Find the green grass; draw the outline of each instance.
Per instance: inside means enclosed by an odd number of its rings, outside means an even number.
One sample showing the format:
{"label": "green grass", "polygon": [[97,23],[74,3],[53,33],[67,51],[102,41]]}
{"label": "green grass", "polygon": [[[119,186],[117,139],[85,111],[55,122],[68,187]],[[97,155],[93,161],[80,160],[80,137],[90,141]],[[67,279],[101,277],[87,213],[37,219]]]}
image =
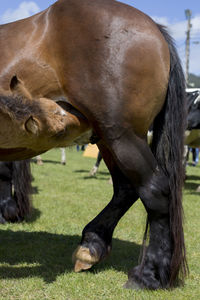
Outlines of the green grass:
{"label": "green grass", "polygon": [[200,223],[200,195],[194,192],[200,182],[200,166],[187,168],[188,179],[185,184],[184,197],[185,219],[185,233],[188,259],[190,270],[190,274],[184,287],[168,291],[140,291],[128,290],[121,288],[127,279],[127,271],[137,263],[145,222],[145,212],[139,200],[122,219],[115,230],[113,242],[113,249],[109,258],[89,271],[77,274],[73,272],[73,265],[70,257],[80,240],[82,230],[87,223],[99,213],[112,197],[112,186],[108,183],[109,175],[103,162],[96,178],[91,178],[87,175],[95,160],[91,158],[82,157],[82,152],[77,152],[73,149],[67,149],[67,166],[60,165],[60,150],[56,149],[43,155],[44,165],[39,167],[32,162],[32,171],[34,178],[33,184],[34,190],[32,215],[24,222],[20,224],[8,224],[0,226],[0,299],[5,300],[17,299],[22,300],[32,299],[36,300],[51,299],[62,300],[111,299],[116,300],[120,299],[157,300],[177,300],[200,299],[200,274],[199,267],[200,255],[199,251]]}

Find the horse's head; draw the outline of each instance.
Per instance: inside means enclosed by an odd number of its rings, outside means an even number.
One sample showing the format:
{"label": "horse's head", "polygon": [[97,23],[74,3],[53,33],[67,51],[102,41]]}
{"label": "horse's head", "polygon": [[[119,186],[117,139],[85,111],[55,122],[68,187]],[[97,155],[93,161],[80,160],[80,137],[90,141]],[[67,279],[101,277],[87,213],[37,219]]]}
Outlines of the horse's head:
{"label": "horse's head", "polygon": [[11,83],[11,89],[14,92],[10,95],[0,95],[0,118],[1,122],[0,137],[0,160],[17,160],[32,157],[55,147],[67,146],[73,143],[73,141],[89,129],[88,121],[78,112],[69,105],[69,104],[62,101],[58,103],[46,98],[32,99],[30,95],[21,82],[15,77]]}

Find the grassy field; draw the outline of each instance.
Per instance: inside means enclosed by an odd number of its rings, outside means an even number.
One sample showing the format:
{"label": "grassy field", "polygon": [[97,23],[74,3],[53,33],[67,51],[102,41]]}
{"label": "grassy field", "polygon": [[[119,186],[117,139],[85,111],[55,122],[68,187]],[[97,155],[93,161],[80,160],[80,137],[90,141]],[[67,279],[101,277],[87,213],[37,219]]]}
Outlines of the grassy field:
{"label": "grassy field", "polygon": [[140,300],[173,300],[200,299],[200,245],[199,241],[200,235],[200,195],[195,192],[196,187],[200,184],[200,166],[195,167],[189,166],[187,170],[188,179],[185,184],[184,197],[185,219],[185,233],[190,274],[184,287],[168,291],[140,291],[128,290],[121,288],[127,279],[127,271],[137,263],[145,222],[145,212],[139,200],[119,222],[114,234],[112,253],[109,258],[89,271],[75,274],[71,260],[71,256],[80,240],[82,229],[105,206],[112,196],[112,186],[108,183],[109,175],[103,162],[96,178],[89,178],[89,171],[95,160],[91,158],[83,158],[82,152],[78,152],[74,149],[67,149],[67,166],[60,165],[60,149],[49,152],[43,155],[44,165],[38,166],[32,162],[32,171],[34,178],[33,184],[34,190],[32,215],[24,222],[20,224],[8,224],[0,226],[0,300],[7,300],[17,299],[22,300],[30,299],[37,300],[49,299],[64,300],[88,300],[108,299],[119,300],[123,299]]}

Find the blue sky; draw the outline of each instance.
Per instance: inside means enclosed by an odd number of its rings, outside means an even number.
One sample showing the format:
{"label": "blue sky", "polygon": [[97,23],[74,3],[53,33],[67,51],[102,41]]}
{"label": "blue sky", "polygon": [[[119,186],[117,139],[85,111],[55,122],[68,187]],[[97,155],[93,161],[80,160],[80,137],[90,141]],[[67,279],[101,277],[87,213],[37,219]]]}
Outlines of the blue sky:
{"label": "blue sky", "polygon": [[[192,27],[191,31],[190,72],[200,75],[200,0],[169,0],[165,1],[159,0],[137,0],[133,1],[129,0],[123,0],[123,2],[133,6],[141,10],[152,17],[158,22],[168,26],[170,31],[176,42],[178,51],[182,61],[183,67],[185,66],[185,42],[187,26],[185,15],[185,9],[190,9],[192,12]],[[20,18],[27,17],[44,9],[56,1],[54,0],[1,0],[0,9],[0,23],[6,23]]]}

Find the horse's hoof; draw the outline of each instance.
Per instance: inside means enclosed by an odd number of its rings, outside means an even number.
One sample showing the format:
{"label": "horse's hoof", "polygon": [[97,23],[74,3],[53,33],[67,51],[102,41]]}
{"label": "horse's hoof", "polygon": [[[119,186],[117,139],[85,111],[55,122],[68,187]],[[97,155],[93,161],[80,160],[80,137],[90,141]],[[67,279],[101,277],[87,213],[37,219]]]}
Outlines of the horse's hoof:
{"label": "horse's hoof", "polygon": [[1,205],[1,212],[0,223],[11,222],[13,223],[16,222],[20,221],[19,214],[19,210],[15,201],[15,200],[9,197],[10,198],[2,199],[1,200],[3,203],[3,205]]}
{"label": "horse's hoof", "polygon": [[93,232],[85,232],[83,235],[82,242],[74,252],[72,258],[73,261],[75,265],[75,269],[74,267],[75,272],[80,272],[78,271],[90,269],[93,265],[98,263],[103,260],[108,256],[111,251],[111,245],[107,245],[103,239],[97,234]]}
{"label": "horse's hoof", "polygon": [[125,288],[132,289],[143,289],[156,290],[161,288],[161,284],[159,280],[157,280],[153,271],[154,270],[141,270],[141,266],[137,266],[130,270],[128,276],[128,280],[126,284],[125,283]]}
{"label": "horse's hoof", "polygon": [[78,247],[74,252],[72,258],[72,260],[74,264],[74,270],[75,272],[79,272],[83,270],[87,270],[89,269],[95,264],[99,261],[99,257],[96,255],[91,255],[89,248],[87,248],[83,246],[78,246]]}
{"label": "horse's hoof", "polygon": [[3,217],[1,213],[0,214],[0,224],[5,224],[6,222],[5,218]]}

